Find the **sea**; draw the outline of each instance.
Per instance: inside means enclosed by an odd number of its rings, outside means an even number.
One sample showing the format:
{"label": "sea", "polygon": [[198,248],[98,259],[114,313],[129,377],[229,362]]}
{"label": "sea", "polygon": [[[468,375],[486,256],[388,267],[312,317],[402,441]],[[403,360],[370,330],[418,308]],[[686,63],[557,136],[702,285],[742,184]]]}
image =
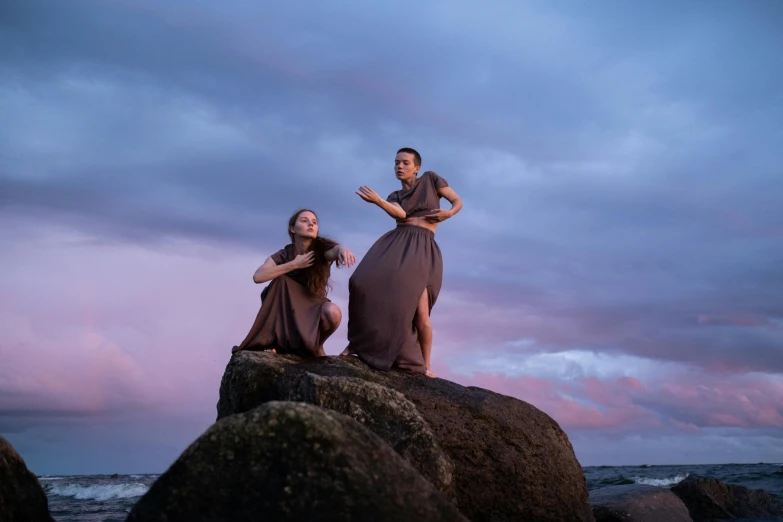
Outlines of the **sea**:
{"label": "sea", "polygon": [[[38,477],[48,497],[50,511],[56,522],[121,522],[125,520],[132,506],[149,488],[159,475],[141,475],[45,476]],[[619,484],[644,484],[661,487],[670,487],[693,474],[720,480],[729,484],[741,485],[753,489],[765,489],[783,502],[783,464],[759,464],[680,465],[621,467],[607,466],[585,467],[584,472],[589,490]]]}

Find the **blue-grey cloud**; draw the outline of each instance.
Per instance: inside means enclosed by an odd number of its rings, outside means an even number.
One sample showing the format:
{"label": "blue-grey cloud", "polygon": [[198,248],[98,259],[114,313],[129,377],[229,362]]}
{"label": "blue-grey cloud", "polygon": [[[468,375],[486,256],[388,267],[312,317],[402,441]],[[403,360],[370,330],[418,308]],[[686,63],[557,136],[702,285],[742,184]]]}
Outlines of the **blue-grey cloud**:
{"label": "blue-grey cloud", "polygon": [[393,223],[352,193],[366,183],[384,195],[396,188],[390,162],[398,146],[414,146],[424,153],[424,168],[439,171],[465,199],[465,210],[437,231],[445,259],[445,286],[434,317],[440,338],[449,339],[458,355],[518,357],[577,350],[678,362],[715,371],[783,373],[783,310],[778,289],[783,277],[783,191],[778,145],[783,139],[782,7],[776,2],[630,5],[612,2],[550,6],[501,1],[485,4],[463,1],[362,3],[340,1],[258,4],[251,2],[173,4],[149,1],[33,0],[0,7],[0,223],[56,223],[88,232],[97,240],[152,244],[178,237],[244,249],[285,241],[284,221],[298,206],[317,209],[325,232],[338,238],[377,237]]}
{"label": "blue-grey cloud", "polygon": [[8,212],[44,211],[138,241],[178,235],[254,245],[260,236],[279,236],[286,216],[300,205],[318,209],[334,234],[382,232],[386,218],[354,197],[355,187],[366,182],[384,193],[393,189],[388,160],[398,145],[415,145],[424,151],[425,166],[442,172],[465,197],[466,210],[440,233],[454,275],[453,290],[469,291],[475,277],[498,292],[473,294],[489,303],[538,296],[540,311],[555,319],[584,312],[590,315],[571,334],[587,338],[595,327],[605,333],[595,347],[665,358],[683,356],[682,345],[697,341],[705,357],[740,359],[739,346],[753,345],[761,366],[777,353],[778,334],[687,333],[641,337],[618,333],[629,321],[648,332],[683,325],[699,315],[749,315],[761,321],[781,319],[780,305],[769,283],[781,276],[783,217],[776,202],[783,194],[772,147],[781,114],[778,58],[769,46],[781,40],[768,21],[780,14],[773,5],[743,9],[724,4],[705,20],[701,8],[627,10],[616,6],[566,12],[502,2],[481,9],[467,2],[452,10],[438,2],[423,8],[308,4],[300,7],[237,5],[236,12],[205,3],[178,6],[148,2],[103,3],[85,0],[69,5],[42,1],[12,5],[3,39],[9,52],[0,98],[13,116],[0,131],[4,139],[0,205]]}

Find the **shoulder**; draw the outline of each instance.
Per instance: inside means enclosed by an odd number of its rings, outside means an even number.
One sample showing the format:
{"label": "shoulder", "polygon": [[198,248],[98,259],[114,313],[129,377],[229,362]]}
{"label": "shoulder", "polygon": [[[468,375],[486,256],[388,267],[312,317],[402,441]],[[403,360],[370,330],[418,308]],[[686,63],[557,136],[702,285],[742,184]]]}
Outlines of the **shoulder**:
{"label": "shoulder", "polygon": [[278,265],[282,264],[289,261],[293,259],[293,245],[289,244],[284,247],[270,256],[271,259]]}
{"label": "shoulder", "polygon": [[447,180],[435,172],[433,171],[426,171],[422,176],[422,178],[427,178],[436,188],[440,188],[449,186]]}

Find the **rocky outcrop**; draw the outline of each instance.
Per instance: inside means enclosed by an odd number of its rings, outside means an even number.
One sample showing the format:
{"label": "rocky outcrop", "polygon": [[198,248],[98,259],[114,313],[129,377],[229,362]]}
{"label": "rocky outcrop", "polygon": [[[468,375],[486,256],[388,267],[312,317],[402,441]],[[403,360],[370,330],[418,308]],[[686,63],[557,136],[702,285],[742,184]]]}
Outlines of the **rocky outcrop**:
{"label": "rocky outcrop", "polygon": [[[423,474],[429,473],[414,455],[424,455],[426,461],[442,462],[439,449],[453,465],[453,485],[456,504],[464,515],[472,520],[593,521],[584,475],[566,435],[553,419],[528,403],[479,388],[461,386],[445,380],[398,373],[373,371],[354,357],[332,357],[304,360],[297,357],[259,352],[239,352],[230,359],[221,383],[218,418],[247,411],[268,401],[299,400],[338,410],[355,418],[383,438]],[[446,483],[448,464],[444,464],[440,479],[429,479],[441,487]],[[421,426],[403,398],[412,404],[425,425]],[[384,427],[407,426],[394,434],[384,433]],[[376,387],[364,385],[374,385],[399,394],[386,395]],[[354,387],[357,392],[342,394],[338,391]],[[370,397],[369,388],[376,391],[378,401]],[[392,396],[397,404],[379,398]]]}
{"label": "rocky outcrop", "polygon": [[752,518],[756,520],[778,520],[783,519],[783,504],[775,499],[769,492],[762,490],[754,490],[741,486],[726,484],[718,480],[692,475],[671,488],[672,492],[679,496],[687,507],[691,517],[695,522],[741,518]]}
{"label": "rocky outcrop", "polygon": [[637,484],[633,485],[618,485],[604,487],[590,492],[590,500],[596,522],[692,522],[688,510],[680,498],[666,488]]}
{"label": "rocky outcrop", "polygon": [[385,441],[448,498],[454,498],[454,465],[438,445],[433,434],[414,405],[398,392],[377,384],[354,378],[338,378],[322,377],[309,373],[304,373],[292,379],[281,382],[282,399],[305,402],[345,414],[360,422]]}
{"label": "rocky outcrop", "polygon": [[0,437],[0,519],[4,522],[54,522],[48,511],[48,500],[36,476],[28,470],[22,458],[4,438]]}
{"label": "rocky outcrop", "polygon": [[297,402],[270,402],[245,413],[228,416],[217,422],[195,441],[134,506],[129,515],[127,522],[160,522],[178,520],[201,522],[222,520],[311,521],[409,521],[416,520],[466,522],[455,506],[376,435],[351,418],[319,407]]}

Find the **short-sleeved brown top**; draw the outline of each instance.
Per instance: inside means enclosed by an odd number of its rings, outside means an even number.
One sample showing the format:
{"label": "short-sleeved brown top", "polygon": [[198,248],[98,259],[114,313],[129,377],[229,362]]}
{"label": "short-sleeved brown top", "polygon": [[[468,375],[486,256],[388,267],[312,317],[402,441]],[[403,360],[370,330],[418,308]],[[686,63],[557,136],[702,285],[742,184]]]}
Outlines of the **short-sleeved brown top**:
{"label": "short-sleeved brown top", "polygon": [[432,171],[427,171],[419,177],[410,189],[403,189],[392,192],[387,198],[387,202],[398,203],[406,213],[406,217],[422,217],[430,214],[432,210],[440,208],[440,197],[437,192],[437,189],[449,186],[447,181],[436,173]]}
{"label": "short-sleeved brown top", "polygon": [[[270,256],[273,261],[278,265],[293,261],[296,257],[295,249],[293,244],[289,244],[282,249]],[[300,268],[284,274],[299,283],[307,287],[308,281],[306,273]]]}

